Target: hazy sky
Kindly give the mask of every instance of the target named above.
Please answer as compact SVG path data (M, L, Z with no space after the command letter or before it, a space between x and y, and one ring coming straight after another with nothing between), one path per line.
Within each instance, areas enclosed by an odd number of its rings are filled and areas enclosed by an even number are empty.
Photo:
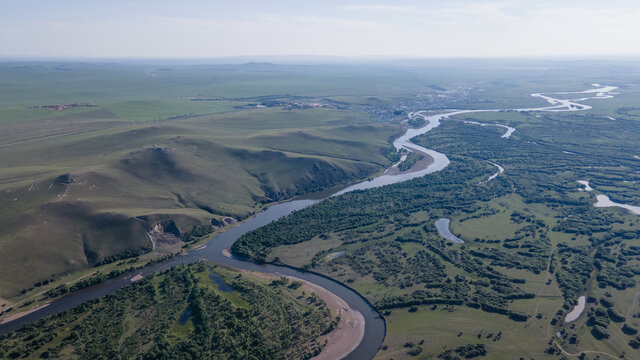
M165 58L216 57L247 55L300 55L426 57L476 57L596 55L640 55L640 0L474 0L374 1L324 0L320 1L194 0L173 1L161 0L21 0L17 1L4 0L0 12L0 56L125 57Z

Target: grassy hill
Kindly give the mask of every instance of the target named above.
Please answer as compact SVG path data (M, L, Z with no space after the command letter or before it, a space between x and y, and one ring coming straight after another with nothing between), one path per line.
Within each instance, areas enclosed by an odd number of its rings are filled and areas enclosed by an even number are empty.
M74 71L59 71L50 63L19 68L0 65L0 92L7 95L0 104L0 266L0 298L12 298L37 283L93 266L113 256L160 250L146 233L161 221L174 221L181 235L200 224L224 224L223 218L244 219L268 203L312 191L349 183L379 172L391 162L382 155L390 145L387 140L399 131L398 125L376 122L362 107L342 102L339 108L323 97L314 96L312 87L304 98L278 95L277 103L258 107L261 102L274 99L272 91L286 92L301 85L287 79L276 90L266 86L273 78L255 77L251 85L242 70L233 74L211 75L208 70L181 68L150 77L143 66L69 65ZM312 101L328 105L321 107L294 105ZM223 95L232 99L220 100Z

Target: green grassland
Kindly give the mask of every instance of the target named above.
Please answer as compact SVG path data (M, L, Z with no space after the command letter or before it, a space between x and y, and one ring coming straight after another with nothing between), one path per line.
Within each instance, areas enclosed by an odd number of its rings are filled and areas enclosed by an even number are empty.
M173 221L182 235L214 218L220 225L227 216L240 220L247 218L267 204L294 196L356 181L380 172L391 162L383 154L390 145L388 140L400 131L399 125L378 122L358 104L341 103L340 108L289 108L285 105L258 109L255 105L276 95L287 101L327 101L324 96L345 94L366 104L369 93L365 86L388 87L399 79L370 78L360 86L350 81L364 74L334 74L334 79L321 79L324 71L307 73L294 69L281 69L276 74L237 67L218 69L182 66L173 68L109 64L5 64L0 65L0 257L0 297L19 302L26 292L40 293L33 285L43 281L56 281L65 276L99 264L110 257L158 250L146 233L158 222ZM65 104L91 105L59 110L32 107ZM190 101L193 96L215 99L210 101ZM293 98L286 93L301 94Z
M451 119L414 141L448 155L452 163L445 170L400 184L348 194L325 201L244 236L233 246L236 253L312 269L347 283L373 302L388 321L388 333L378 359L431 358L467 345L483 344L489 358L566 359L606 357L637 358L640 343L633 332L638 329L638 284L640 224L638 216L621 209L593 207L596 194L603 193L623 203L639 206L640 161L630 156L639 152L640 122L632 116L621 116L617 109L638 97L640 87L627 84L618 98L592 101L593 109L582 113L485 113L466 115L464 119L508 125L517 129L510 139L501 138L502 129L465 124ZM440 217L451 218L451 230L466 241L461 245L449 243L437 234L434 223ZM590 298L584 314L572 324L563 320L582 294ZM496 171L487 161L497 162L506 171L488 183L481 182ZM576 180L589 180L595 192L583 192ZM345 251L341 257L330 256Z
M17 357L30 359L49 358L79 359L96 358L124 358L167 359L184 358L241 359L255 358L266 359L305 359L319 352L324 345L317 338L330 327L333 317L323 301L317 301L300 289L289 286L274 286L269 284L270 278L260 278L207 264L200 264L177 267L156 275L148 277L120 290L113 295L86 303L78 307L45 319L0 338L0 358L12 359ZM215 272L234 288L232 292L221 292L209 278L209 272Z
M386 318L389 333L395 334L385 342L387 348L378 353L377 359L405 358L408 350L419 346L423 351L415 358L434 358L443 351L469 344L485 344L490 355L486 358L497 359L517 359L526 354L532 358L539 358L539 349L547 347L547 341L550 336L547 329L547 319L534 319L525 324L515 322L506 318L467 307L448 307L437 305L428 307L421 307L417 312L410 312L405 309L393 310ZM539 307L545 311L551 311L559 305L557 301L548 305L547 308ZM414 347L404 346L408 343L413 343ZM424 344L419 345L422 340Z

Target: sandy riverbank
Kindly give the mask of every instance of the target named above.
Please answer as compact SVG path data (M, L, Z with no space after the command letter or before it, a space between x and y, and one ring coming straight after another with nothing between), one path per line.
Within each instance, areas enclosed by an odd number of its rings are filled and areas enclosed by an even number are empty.
M359 312L350 308L348 304L342 299L329 291L319 286L300 279L291 278L299 281L303 281L305 290L314 292L323 299L334 314L340 315L340 321L335 330L326 335L322 336L319 340L320 344L327 340L327 345L320 354L312 359L317 360L330 360L341 359L347 355L357 347L364 337L365 323L363 315Z
M3 319L0 323L1 324L7 323L22 317L39 310L50 305L47 303L43 304L43 305L35 307L26 311L20 312L7 317Z
M323 287L317 285L296 277L290 276L285 276L291 281L299 281L303 283L301 288L308 293L314 293L324 300L329 309L331 310L334 316L340 315L340 321L334 330L328 334L320 337L317 342L322 345L326 340L327 344L319 355L311 359L314 360L333 360L342 359L354 350L361 342L364 337L365 325L365 321L363 315L358 311L351 308L344 300ZM270 274L244 270L239 271L260 278L277 279L280 274Z
M434 163L435 159L428 154L424 152L416 150L412 150L415 152L423 156L423 158L415 163L411 168L405 171L401 171L397 165L397 164L385 171L384 175L393 175L406 174L421 171L427 169L430 165Z
M306 292L316 293L319 297L323 299L334 315L340 315L340 321L334 330L328 334L319 338L318 343L322 344L326 340L327 344L320 354L312 359L317 360L334 360L341 359L353 351L361 342L364 337L365 323L363 315L358 311L351 308L344 300L328 290L322 287L299 278L291 276L286 276L292 281L299 281L303 283L302 287ZM239 271L263 278L268 277L277 278L277 274L269 274L243 270ZM232 257L229 247L222 251L223 255L228 257Z

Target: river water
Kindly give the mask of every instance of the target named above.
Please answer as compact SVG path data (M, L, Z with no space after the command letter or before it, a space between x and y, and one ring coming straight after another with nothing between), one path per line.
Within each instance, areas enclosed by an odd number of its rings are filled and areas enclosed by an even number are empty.
M640 215L640 206L635 206L624 204L614 202L610 200L608 196L602 194L596 195L597 202L593 205L596 207L618 207L623 208L636 215Z
M584 186L584 189L579 189L581 190L589 192L593 191L593 188L590 186L589 181L583 180L578 180L577 182Z
M362 296L350 288L338 282L318 274L301 271L293 268L268 264L258 264L240 259L227 257L222 254L223 250L227 249L242 235L325 199L332 196L337 196L351 191L368 189L405 181L444 169L450 162L446 155L410 142L414 137L426 133L439 126L441 121L452 116L470 113L513 111L527 112L532 111L575 111L589 109L588 105L579 104L574 100L565 100L539 94L532 94L548 101L552 106L537 108L498 110L452 110L438 115L426 115L425 111L410 113L410 117L419 116L424 118L427 122L425 126L415 129L408 129L405 134L394 141L393 145L399 150L403 148L409 151L422 151L432 157L435 161L424 170L396 175L384 175L348 187L332 194L325 192L316 199L299 199L273 205L242 224L215 237L203 247L165 262L151 265L133 274L110 280L98 285L83 289L53 301L47 306L8 323L0 324L0 335L18 329L24 325L59 312L70 309L87 301L110 294L131 283L131 278L135 276L145 276L181 264L193 263L202 260L211 260L218 263L242 269L274 274L295 276L325 288L344 300L352 309L361 312L365 321L365 333L361 342L345 359L372 359L382 346L387 328L384 320L371 304ZM575 94L587 94L596 93L595 97L580 98L580 101L598 98L605 98L616 87L602 87ZM516 129L502 125L494 125L504 127L507 131L502 138L508 138ZM448 219L440 219L447 220L446 230L450 232L448 228ZM493 125L474 122L479 125Z
M452 242L460 244L464 243L464 240L461 239L455 235L450 231L450 219L444 218L440 218L442 219L438 219L435 223L437 230L441 236Z
M586 303L586 300L585 296L580 296L578 300L578 304L575 305L571 312L567 314L564 321L568 323L575 321L582 313L584 311Z
M479 184L483 184L488 182L494 179L499 175L503 173L504 173L504 168L500 165L496 163L492 162L488 162L490 163L496 167L497 167L498 171L492 175L484 181Z

